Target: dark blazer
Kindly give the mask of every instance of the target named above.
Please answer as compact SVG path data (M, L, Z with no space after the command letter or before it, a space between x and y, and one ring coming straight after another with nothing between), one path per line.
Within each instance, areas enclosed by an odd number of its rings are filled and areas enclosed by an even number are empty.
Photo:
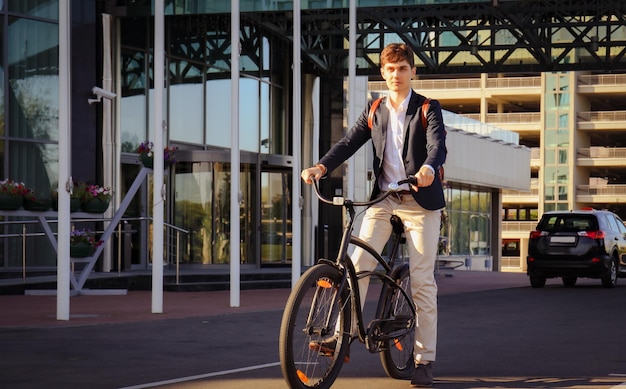
M422 127L422 107L425 97L412 91L405 122L405 138L403 154L405 171L407 175L415 175L420 168L425 164L432 166L436 173L444 163L447 153L445 142L446 134L440 105L437 100L431 100L427 113L427 128ZM337 168L346 160L356 153L361 146L371 139L374 153L373 167L376 180L371 197L376 198L380 192L379 185L382 168L389 112L383 100L376 111L371 131L368 126L368 115L372 102L371 100L354 125L325 155L319 162L327 168L327 174ZM418 192L412 192L416 202L426 209L431 210L442 209L445 205L442 183L437 173L434 181L429 187L420 187Z

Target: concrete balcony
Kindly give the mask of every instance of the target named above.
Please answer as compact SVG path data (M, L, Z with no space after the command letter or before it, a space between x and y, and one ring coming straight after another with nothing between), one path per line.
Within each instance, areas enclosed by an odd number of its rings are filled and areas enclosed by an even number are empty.
M500 128L516 132L521 134L528 133L535 133L541 131L541 121L542 115L540 112L522 113L515 112L511 113L490 113L486 115L485 122Z
M583 203L611 203L618 204L626 202L626 185L600 185L596 186L588 185L578 185L576 188L576 201Z
M609 74L605 75L582 75L578 77L578 93L585 94L594 94L598 93L611 94L617 94L621 95L626 87L626 74Z
M506 89L510 88L513 89L520 89L518 88L530 89L536 91L538 87L540 92L541 85L541 79L540 75L535 77L508 77L488 78L486 84L487 88Z
M502 228L503 238L504 236L508 237L510 233L512 237L520 234L527 238L530 232L530 231L534 230L537 224L537 221L502 221Z
M578 129L583 130L609 130L622 131L626 132L626 111L584 111L578 113L577 120Z
M626 167L626 148L610 147L591 147L589 148L583 148L577 149L577 166L583 166L608 167Z

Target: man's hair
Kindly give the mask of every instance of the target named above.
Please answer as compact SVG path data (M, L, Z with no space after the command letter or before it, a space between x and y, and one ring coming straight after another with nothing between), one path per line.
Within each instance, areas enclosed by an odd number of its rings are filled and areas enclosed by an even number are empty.
M414 64L414 53L412 49L407 45L403 43L391 43L385 47L381 53L380 58L380 67L382 68L388 63L397 63L406 60L409 64L412 69L415 65Z

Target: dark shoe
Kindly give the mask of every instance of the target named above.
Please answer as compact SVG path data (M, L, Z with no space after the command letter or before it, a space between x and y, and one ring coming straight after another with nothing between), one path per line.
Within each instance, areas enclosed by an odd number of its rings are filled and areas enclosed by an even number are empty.
M318 352L325 356L332 357L334 354L337 345L338 337L339 336L335 335L319 341L314 341L309 343L309 348L314 351ZM348 351L344 358L344 363L348 363L350 359L350 351L348 347Z
M411 382L410 387L431 387L433 383L432 366L432 362L427 364L417 364Z

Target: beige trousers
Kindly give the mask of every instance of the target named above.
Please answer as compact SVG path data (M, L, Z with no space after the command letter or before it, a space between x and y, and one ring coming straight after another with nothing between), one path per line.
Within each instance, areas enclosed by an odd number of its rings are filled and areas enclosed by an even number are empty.
M386 244L392 231L390 217L395 214L403 220L410 263L411 292L417 311L417 326L415 336L415 362L435 361L436 355L437 331L437 286L434 275L436 257L438 245L441 217L441 210L432 211L427 210L418 205L410 195L404 195L400 201L394 194L368 209L365 214L361 225L360 238L368 242L377 252L381 252ZM372 271L377 267L377 262L370 254L357 247L352 254L351 258L357 272L362 271ZM364 307L365 298L369 284L370 277L365 277L359 281L359 289L361 300L361 307Z

